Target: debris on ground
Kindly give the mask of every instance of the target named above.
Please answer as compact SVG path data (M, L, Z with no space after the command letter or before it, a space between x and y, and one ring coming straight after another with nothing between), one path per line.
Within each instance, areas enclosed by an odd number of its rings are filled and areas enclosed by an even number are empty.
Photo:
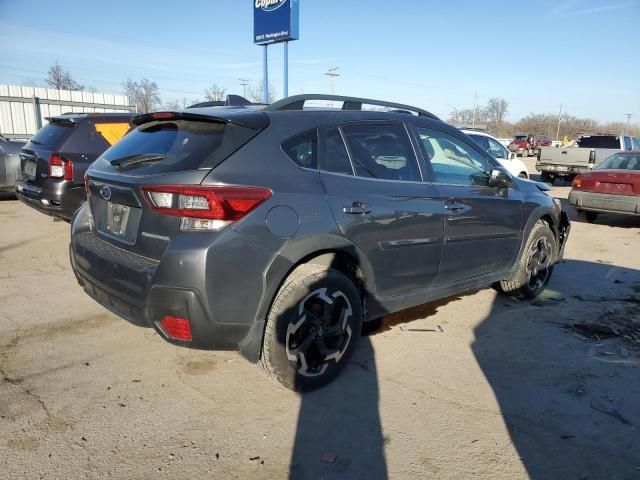
M640 311L634 306L616 310L609 310L601 315L596 321L588 322L578 322L568 324L565 329L576 333L585 338L596 341L600 341L604 339L618 338L622 340L630 347L636 349L640 349ZM619 353L621 357L629 357L631 352L627 348L622 348Z
M332 463L336 460L337 456L336 454L329 452L327 452L322 455L322 461L326 462L327 463Z

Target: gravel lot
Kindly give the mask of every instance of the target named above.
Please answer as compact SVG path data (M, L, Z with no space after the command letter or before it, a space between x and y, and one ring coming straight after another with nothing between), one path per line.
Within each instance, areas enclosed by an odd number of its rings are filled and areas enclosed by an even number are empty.
M386 317L378 330L363 338L356 354L340 378L327 388L301 397L282 389L235 353L193 351L168 345L152 331L128 325L89 299L78 286L68 263L69 224L54 221L9 198L0 201L0 412L0 478L166 478L437 479L640 479L640 344L632 335L640 330L640 219L603 217L594 225L574 223L564 262L557 267L546 295L532 302L516 302L487 289ZM615 325L614 331L581 328L580 324ZM566 199L569 187L556 187L554 195Z

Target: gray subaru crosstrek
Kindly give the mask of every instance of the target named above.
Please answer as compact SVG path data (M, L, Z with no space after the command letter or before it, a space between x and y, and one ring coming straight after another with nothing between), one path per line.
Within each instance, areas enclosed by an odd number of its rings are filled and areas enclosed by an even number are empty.
M109 310L137 325L154 328L166 341L191 348L237 350L289 389L301 391L323 386L337 375L356 346L363 323L398 310L479 287L493 286L510 295L532 299L545 288L566 244L570 224L558 201L546 195L547 186L511 176L484 150L459 131L422 109L383 101L322 95L288 97L269 106L211 107L141 115L132 120L137 127L98 158L89 169L85 180L88 200L72 219L71 264L84 291ZM342 109L304 108L308 100L342 102ZM366 104L385 107L388 111L364 111Z

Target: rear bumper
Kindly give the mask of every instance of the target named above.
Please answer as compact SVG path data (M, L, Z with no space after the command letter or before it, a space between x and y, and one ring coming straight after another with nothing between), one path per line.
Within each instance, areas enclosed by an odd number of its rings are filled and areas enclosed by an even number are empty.
M74 185L69 181L53 181L49 180L45 181L42 187L36 186L22 180L16 181L15 190L17 198L29 206L43 213L65 219L70 220L73 215L86 200L86 196L83 187Z
M117 247L101 239L89 228L78 226L87 220L87 209L83 207L73 221L70 254L71 263L78 281L88 295L115 314L138 326L152 327L167 341L177 345L206 350L240 350L247 337L257 333L252 331L263 290L263 271L271 255L264 249L230 231L223 240L225 244L234 244L232 249L223 252L216 242L204 242L205 236L196 233L197 241L181 244L179 238L166 249L160 260L149 259ZM165 315L188 319L193 339L187 342L173 339L162 330L159 323ZM231 261L235 268L228 268Z
M560 165L540 163L538 162L536 165L536 170L539 172L544 172L553 174L557 176L573 176L578 174L592 171L592 168L586 166L582 166Z
M574 188L569 195L569 202L575 209L606 213L612 213L640 215L640 196L633 196L617 195L577 191Z

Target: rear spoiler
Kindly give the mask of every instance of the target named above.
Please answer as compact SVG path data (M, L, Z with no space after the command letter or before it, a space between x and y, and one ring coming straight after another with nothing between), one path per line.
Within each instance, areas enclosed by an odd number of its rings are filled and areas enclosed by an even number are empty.
M185 120L190 121L218 123L232 124L256 130L261 130L267 127L269 123L267 115L258 111L245 109L241 108L236 110L232 108L226 109L190 108L191 111L166 111L149 113L135 116L131 119L131 123L136 126L155 121Z

